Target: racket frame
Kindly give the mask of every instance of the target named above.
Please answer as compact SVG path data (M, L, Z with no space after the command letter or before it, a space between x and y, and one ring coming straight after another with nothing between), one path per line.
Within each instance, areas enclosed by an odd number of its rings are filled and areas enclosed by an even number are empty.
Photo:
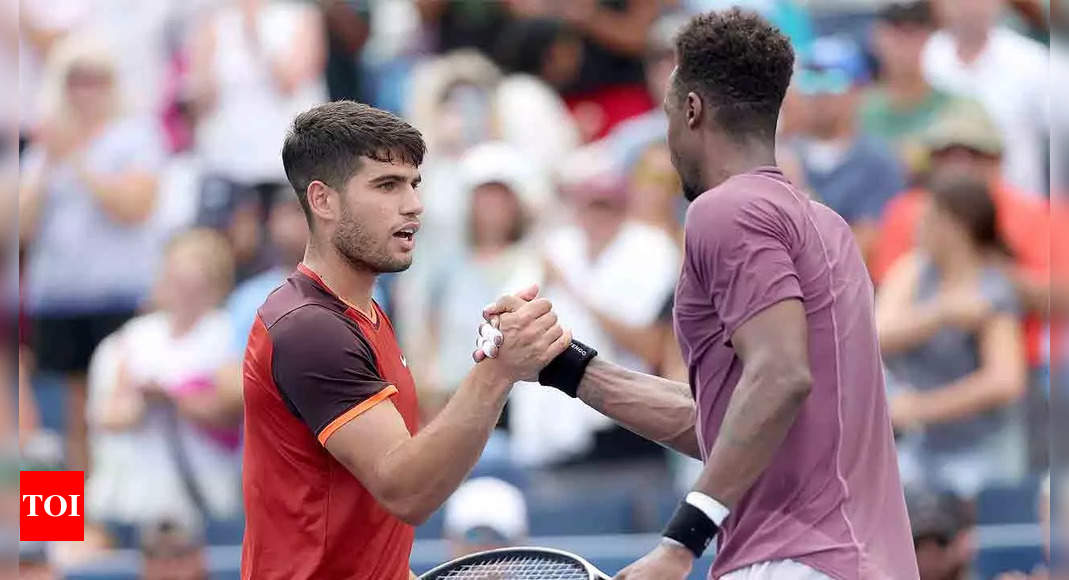
M549 554L574 560L585 568L590 575L590 580L610 580L610 576L602 572L582 557L570 552L557 549L533 546L518 546L484 551L471 554L444 563L420 575L418 580L433 580L439 575L470 560L501 554L511 554L522 555L526 553L530 555Z

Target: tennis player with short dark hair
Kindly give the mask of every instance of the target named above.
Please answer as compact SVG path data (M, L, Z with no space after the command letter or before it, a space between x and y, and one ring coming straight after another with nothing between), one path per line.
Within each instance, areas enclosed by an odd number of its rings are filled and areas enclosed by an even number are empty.
M499 416L512 383L533 375L567 346L571 336L560 328L547 300L533 300L500 327L512 347L493 364L474 367L443 411L421 430L412 376L388 318L370 296L377 274L405 270L410 265L422 207L416 188L425 145L419 132L392 114L345 100L318 106L296 117L281 152L285 169L309 221L310 239L300 268L263 303L250 334L244 362L245 439L243 485L247 518L241 576L251 580L341 579L398 580L408 579L414 526L426 520L457 488L477 460ZM532 300L538 289L531 288L524 297Z
M668 143L690 205L685 224L686 253L674 305L675 328L690 372L690 386L630 371L594 357L596 352L577 341L540 376L540 381L577 397L639 434L705 461L704 471L664 531L664 540L648 555L617 576L629 580L680 580L688 575L695 559L717 535L720 541L710 577L734 580L855 580L914 579L918 577L894 447L874 323L873 288L848 224L792 185L775 165L774 142L779 109L790 81L794 58L788 39L753 13L735 9L696 16L679 34L676 45L677 63L664 104L669 120ZM522 301L508 296L487 312L505 322ZM508 337L497 352L508 353Z

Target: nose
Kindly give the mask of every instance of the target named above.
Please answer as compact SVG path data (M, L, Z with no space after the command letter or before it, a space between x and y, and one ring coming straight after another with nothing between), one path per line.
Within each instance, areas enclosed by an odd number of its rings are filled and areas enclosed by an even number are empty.
M416 217L422 214L424 209L419 190L417 188L410 185L404 198L401 208L401 213L407 216Z

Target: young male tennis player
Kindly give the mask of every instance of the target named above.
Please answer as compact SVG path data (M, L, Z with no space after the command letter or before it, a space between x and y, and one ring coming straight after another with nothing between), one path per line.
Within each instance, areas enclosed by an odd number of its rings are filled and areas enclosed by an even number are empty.
M571 342L544 299L530 301L499 328L511 347L492 364L476 365L439 416L418 431L418 408L413 380L389 320L370 296L377 274L404 270L410 265L422 207L416 190L425 145L419 132L390 113L344 100L319 106L297 116L281 151L285 170L309 221L310 239L300 267L263 304L251 331L244 362L245 439L243 485L247 520L241 574L249 580L359 579L364 580L404 580L410 577L409 561L414 529L444 503L475 464L497 420L513 382L532 376ZM524 297L531 300L538 290L532 287Z
M686 577L711 540L720 537L710 577L734 580L907 580L919 577L898 472L874 324L872 284L849 227L840 217L793 186L775 166L774 144L778 113L791 77L794 57L788 39L755 14L736 9L696 16L676 39L677 63L664 104L669 120L668 143L690 205L685 224L686 258L677 288L674 310L675 327L690 374L690 386L625 370L595 356L596 352L576 341L539 379L583 401L637 433L705 461L704 471L665 529L663 542L617 577L629 580L678 580ZM505 322L523 300L507 296L487 312ZM503 357L511 347L508 337L497 350Z

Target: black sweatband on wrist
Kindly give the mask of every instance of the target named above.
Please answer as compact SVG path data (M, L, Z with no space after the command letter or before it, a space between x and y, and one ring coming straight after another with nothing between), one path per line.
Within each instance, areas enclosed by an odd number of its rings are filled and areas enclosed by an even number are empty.
M667 525L662 535L681 544L693 553L696 558L700 558L709 544L719 531L719 527L698 508L684 501L679 504L672 518Z
M538 380L541 385L557 388L574 399L577 395L577 391L588 364L597 354L596 350L578 341L573 339L568 348L556 357L545 367L539 373Z

